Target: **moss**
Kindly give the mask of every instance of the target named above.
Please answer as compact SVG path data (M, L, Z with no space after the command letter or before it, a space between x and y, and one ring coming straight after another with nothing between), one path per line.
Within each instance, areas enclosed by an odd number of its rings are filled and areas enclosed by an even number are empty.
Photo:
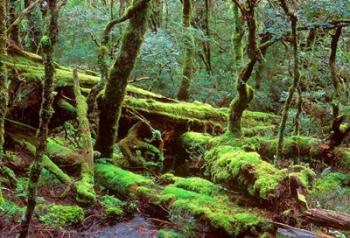
M166 173L162 175L161 174L159 181L160 179L160 183L165 185L170 184L171 184L175 183L178 177L177 178L174 174L170 173Z
M300 165L297 165L290 168L288 169L294 171L289 173L289 176L294 176L298 177L302 185L306 188L310 186L314 180L314 179L316 176L315 172L311 169L308 167Z
M320 207L326 209L333 210L341 212L349 213L350 211L349 201L350 197L350 188L348 187L350 176L340 173L327 171L323 171L320 178L315 179L314 186L310 193L309 200L314 203L314 206Z
M119 220L124 216L124 212L122 208L118 207L109 207L104 209L102 216L104 219L108 219Z
M97 181L102 185L107 187L111 190L118 193L128 195L130 194L130 189L136 188L143 185L147 184L151 184L152 182L151 180L143 176L122 169L112 165L106 164L96 164L95 169L95 173Z
M61 227L72 225L79 224L83 221L84 217L84 212L82 208L77 206L69 206L50 204L52 205L44 206L37 208L44 214L40 216L39 220L44 223L48 225L56 228Z
M177 178L177 179L174 185L176 187L186 189L186 190L196 192L200 194L210 195L214 195L220 191L220 187L217 185L207 180L197 177L192 177L188 178Z
M350 149L348 148L340 147L336 147L334 150L334 152L342 168L347 171L350 169Z
M25 207L18 206L18 205L8 200L4 199L3 200L2 204L0 204L0 213L4 214L4 219L8 220L9 221L13 220L14 218L18 218L15 220L18 220L25 211Z
M76 200L81 203L93 205L96 201L96 195L94 189L94 179L93 175L90 174L85 172L86 173L82 173L81 178L75 185L76 185L77 195Z
M345 184L349 181L350 177L344 174L340 173L330 173L323 178L316 179L314 187L312 193L316 195L319 194L331 193L333 191L339 189Z
M161 197L162 202L165 203L171 204L171 211L173 219L177 217L182 216L185 214L189 214L203 222L208 222L213 227L217 229L226 231L229 235L249 234L253 234L262 227L268 223L266 219L253 210L247 208L243 210L233 203L230 202L228 197L224 195L211 195L203 194L176 187L173 185L168 185L163 191Z
M50 37L46 35L42 36L42 37L40 41L40 44L44 47L49 46L51 43Z
M48 170L45 168L43 168L41 172L41 174L38 182L38 186L40 187L44 187L46 186L52 188L58 187L61 183L54 174L53 174Z
M205 133L189 132L185 132L181 137L182 141L186 146L187 148L192 147L192 148L201 147L205 147L213 137L210 135Z
M248 191L252 196L257 195L265 200L275 196L274 194L280 183L287 175L287 170L279 170L272 165L264 161L260 157L260 155L254 152L246 152L237 147L225 146L219 146L209 152L206 156L209 166L209 173L215 182L218 182L228 184L233 181L238 182L243 187L249 186ZM255 175L248 182L245 176L246 172L244 171L247 169Z
M180 238L184 236L181 236L178 232L171 230L166 229L162 229L158 231L157 237L160 238Z

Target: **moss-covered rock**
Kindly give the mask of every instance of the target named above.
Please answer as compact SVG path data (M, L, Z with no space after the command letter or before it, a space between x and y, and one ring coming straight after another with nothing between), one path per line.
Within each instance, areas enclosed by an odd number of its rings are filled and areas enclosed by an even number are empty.
M84 212L82 208L77 206L69 206L52 204L50 205L44 205L40 207L38 207L39 212L42 213L42 214L39 219L42 222L48 225L56 228L61 227L80 224L83 221L84 217Z

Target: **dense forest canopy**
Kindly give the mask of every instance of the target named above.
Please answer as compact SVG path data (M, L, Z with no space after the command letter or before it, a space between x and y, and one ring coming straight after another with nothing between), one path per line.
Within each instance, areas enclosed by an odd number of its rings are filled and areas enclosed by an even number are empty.
M161 238L232 237L350 237L350 49L350 1L346 0L57 0L0 0L0 237L157 237Z

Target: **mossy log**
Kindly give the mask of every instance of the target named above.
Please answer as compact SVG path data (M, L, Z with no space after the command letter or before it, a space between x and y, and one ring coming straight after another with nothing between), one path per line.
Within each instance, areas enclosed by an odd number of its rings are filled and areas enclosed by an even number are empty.
M80 85L78 75L77 69L73 70L74 86L74 92L75 96L77 117L79 124L79 128L81 139L81 144L82 148L80 153L82 158L81 161L81 176L80 180L76 183L77 195L77 201L88 204L94 204L96 201L96 197L94 189L94 152L92 143L92 139L90 129L90 125L89 121L87 117L88 108L85 97L81 93Z
M268 218L266 211L252 208L241 208L231 201L228 196L221 187L201 178L182 178L170 176L173 179L161 179L164 185L164 180L167 180L165 187L155 183L149 178L124 170L112 165L106 164L97 164L95 168L95 173L98 183L112 191L124 196L136 198L143 204L152 204L152 211L157 210L163 211L166 210L166 217L176 223L176 219L183 220L190 219L186 222L190 222L197 230L201 227L206 227L205 232L206 237L241 237L249 235L256 236L265 232L274 232L274 227Z
M324 166L333 165L340 165L344 170L348 170L350 167L350 152L349 148L342 146L332 148L332 146L321 140L313 137L303 136L291 136L286 138L285 138L283 150L283 158L296 161L297 162L301 161L310 163L311 168L315 164L319 165L324 163ZM276 152L278 140L270 138L271 137L258 136L235 138L228 134L216 137L210 136L212 135L193 132L186 132L181 137L182 145L188 153L189 155L193 152L201 148L208 150L216 145L227 145L235 147L239 147L248 152L257 152L266 161L272 162Z
M261 202L277 210L282 210L287 208L293 203L297 209L305 209L307 206L304 196L309 183L315 175L312 170L301 166L296 166L285 169L279 169L268 162L262 159L260 155L252 149L244 148L250 145L245 142L250 138L234 138L228 133L218 137L213 137L208 134L204 134L192 132L187 132L182 137L182 142L187 152L202 150L204 158L204 162L205 172L213 182L222 184L228 187L241 189L251 196L256 198Z
M146 117L156 129L165 129L169 131L178 131L182 133L189 130L201 132L207 132L213 134L222 132L227 122L228 108L216 108L210 105L197 102L190 103L177 101L142 89L129 84L127 87L127 95L124 101L122 120L129 121L133 116L128 111L136 111ZM44 74L41 61L33 60L34 55L30 53L31 57L27 57L24 53L20 54L13 52L14 53L6 58L6 64L14 76L12 86L13 98L11 111L15 114L16 110L21 118L16 118L16 115L11 115L14 119L23 121L36 127L37 120L31 123L27 122L22 118L24 114L28 113L28 120L32 120L37 117L40 103L37 99L41 97L40 82ZM57 94L56 99L56 111L62 115L57 108L62 108L62 99L74 99L72 71L73 70L60 66L56 68L56 76L55 85ZM272 130L279 121L279 117L272 114L246 111L243 115L242 126L248 128L255 126L265 126L269 124ZM82 92L86 94L90 92L91 88L99 82L99 77L94 76L79 72L79 76ZM72 109L70 106L67 111L71 118ZM35 57L40 59L40 56L35 55ZM22 97L16 97L16 95L22 95ZM70 102L74 106L74 100Z

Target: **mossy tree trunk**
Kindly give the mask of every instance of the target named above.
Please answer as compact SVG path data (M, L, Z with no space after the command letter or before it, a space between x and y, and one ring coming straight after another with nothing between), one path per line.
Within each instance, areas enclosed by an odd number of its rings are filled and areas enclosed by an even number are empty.
M339 104L340 98L339 85L339 81L337 73L336 57L337 53L338 44L340 37L342 33L342 27L337 27L336 31L332 38L331 45L331 51L329 61L329 65L331 73L331 77L334 88L333 96L332 101L333 116L333 120L335 120L339 115Z
M246 110L250 102L254 96L254 91L247 83L253 72L254 67L258 60L258 52L256 36L257 28L255 16L255 9L257 1L253 0L249 0L246 9L238 2L240 1L235 1L236 5L241 11L243 17L244 17L248 27L248 44L247 51L249 59L249 62L239 75L236 83L237 95L233 100L230 105L228 128L230 132L237 136L241 135L241 120L244 110Z
M284 135L286 125L288 117L288 112L292 102L293 96L296 90L299 85L300 77L299 64L299 60L298 51L299 51L297 31L297 24L298 20L297 16L290 12L289 8L285 0L281 0L280 3L286 15L290 21L292 33L292 39L293 55L294 61L293 78L293 82L288 91L288 96L284 106L280 127L278 135L278 144L276 153L275 162L276 164L281 158L283 153Z
M234 30L232 36L232 42L233 48L232 52L233 54L233 58L235 62L235 66L236 72L240 72L239 71L240 66L243 62L243 53L242 40L244 33L243 24L244 24L241 19L239 8L236 4L233 4L234 27Z
M96 199L94 188L94 155L89 121L87 117L87 105L85 97L81 93L81 91L78 76L78 72L76 68L73 73L74 83L74 92L76 100L76 106L77 118L79 123L79 127L81 138L81 145L82 149L81 154L82 158L81 165L81 179L76 183L77 193L77 201L88 204L95 203Z
M99 132L96 143L96 149L101 152L101 157L112 157L113 153L113 146L116 139L119 121L121 114L121 110L126 91L127 81L134 66L137 55L143 41L147 26L147 22L149 14L149 0L134 0L132 3L133 6L138 6L136 13L131 16L130 19L129 24L123 37L121 49L118 58L114 64L109 76L106 87L105 94L102 100L99 124Z
M48 126L53 113L53 109L52 106L54 98L54 81L55 67L53 59L54 47L58 39L58 13L56 4L56 0L49 0L47 2L49 9L49 18L47 24L47 31L46 35L42 37L41 42L44 57L45 75L42 92L42 98L39 127L37 131L36 139L37 143L36 148L35 159L32 165L30 173L30 179L28 185L28 191L27 208L21 224L20 238L24 238L27 236L33 212L36 205L36 190L41 171L42 159L47 149Z
M3 57L5 57L7 53L6 44L7 37L6 34L6 0L0 0L0 164L4 155L4 148L3 150L4 143L4 132L5 134L4 126L4 122L7 111L8 95L7 69L6 68ZM0 206L3 201L2 193L0 189Z
M195 51L194 47L195 43L194 42L194 38L191 34L189 30L191 26L193 10L193 4L192 0L183 0L183 28L186 35L185 50L184 60L183 65L183 76L180 87L177 94L177 99L185 101L189 99L190 95L189 90L194 70L194 65Z

